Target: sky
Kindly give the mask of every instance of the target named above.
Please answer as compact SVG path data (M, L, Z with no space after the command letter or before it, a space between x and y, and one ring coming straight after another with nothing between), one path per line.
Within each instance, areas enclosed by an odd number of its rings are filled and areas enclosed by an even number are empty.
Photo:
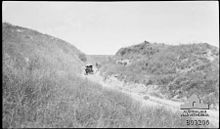
M4 1L2 5L2 14L3 18L2 22L8 22L12 24L33 29L43 33L51 35L62 39L72 44L87 54L108 55L115 54L120 48L140 43L144 41L163 43L177 45L177 44L192 43L206 42L212 45L219 47L219 18L218 1L184 1L176 2L178 1L142 2L65 2L39 2L35 1L29 2Z

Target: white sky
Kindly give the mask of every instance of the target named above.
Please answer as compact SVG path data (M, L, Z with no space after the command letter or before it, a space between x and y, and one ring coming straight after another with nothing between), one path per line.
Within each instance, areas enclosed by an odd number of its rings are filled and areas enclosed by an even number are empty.
M169 44L189 43L196 42L206 42L215 46L219 47L219 24L218 1L193 1L185 2L187 1L175 2L162 1L160 2L3 2L2 6L3 8L3 22L8 22L17 25L30 28L62 39L73 44L75 46L87 54L114 54L119 48L143 42L144 40L152 42L163 42Z

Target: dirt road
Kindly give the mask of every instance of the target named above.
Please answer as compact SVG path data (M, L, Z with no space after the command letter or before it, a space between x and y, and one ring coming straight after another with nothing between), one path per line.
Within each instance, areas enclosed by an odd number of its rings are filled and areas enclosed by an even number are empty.
M153 96L149 93L145 92L143 93L146 87L141 84L128 84L118 80L118 79L112 76L106 79L99 74L99 72L97 72L97 73L85 76L85 75L82 76L92 81L100 84L104 87L113 89L118 90L124 93L129 95L134 99L140 102L141 102L142 106L157 106L155 107L161 106L173 112L181 111L180 110L180 105L184 103L183 102L179 102L173 101L166 99ZM208 114L210 115L208 118L211 123L218 128L219 126L219 111L209 110L207 110Z

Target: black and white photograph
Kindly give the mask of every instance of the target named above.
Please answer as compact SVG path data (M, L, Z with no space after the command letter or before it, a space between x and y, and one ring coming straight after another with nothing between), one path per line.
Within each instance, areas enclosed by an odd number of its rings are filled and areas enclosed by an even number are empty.
M219 128L219 1L213 1L97 1L2 1L2 128Z

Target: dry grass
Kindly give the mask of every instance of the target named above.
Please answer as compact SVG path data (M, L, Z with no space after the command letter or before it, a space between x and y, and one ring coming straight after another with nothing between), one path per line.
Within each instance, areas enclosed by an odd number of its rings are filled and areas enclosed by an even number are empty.
M129 82L135 82L145 84L146 86L150 84L159 85L161 90L161 93L168 98L172 98L175 96L180 96L178 98L189 97L193 94L197 94L203 99L205 103L210 104L217 106L219 102L219 49L206 43L195 44L175 45L177 46L158 44L153 44L147 42L120 49L113 58L124 59L129 59L133 62L131 64L125 67L117 64L115 62L105 63L101 69L101 72L107 76L115 74L119 74L118 79ZM211 56L212 60L207 57Z
M174 114L161 108L160 109L142 108L139 103L133 100L127 95L112 90L104 89L99 85L77 76L77 73L80 69L80 64L76 64L78 60L72 51L65 49L59 49L59 47L55 45L51 45L47 46L48 39L43 40L43 44L34 40L26 41L20 37L18 33L12 33L9 31L13 31L13 26L12 29L4 30L3 53L3 107L2 128L45 128L52 127L61 128L69 127L73 128L80 127L187 127L185 124L185 119L181 118L179 114ZM37 33L33 33L37 36L27 34L34 37L31 38L41 41L41 35ZM29 62L27 62L23 59L28 56L29 58ZM32 54L27 54L26 52L32 49ZM46 45L43 47L37 47L36 44L41 45Z
M4 128L20 128L24 127L28 128L41 127L73 127L71 128L80 127L187 127L185 124L185 119L181 118L179 114L174 114L161 108L160 109L142 108L139 103L133 100L128 96L119 92L102 88L102 87L87 80L77 77L75 74L68 71L62 71L58 70L53 67L40 67L39 69L33 68L32 72L28 69L16 69L13 64L13 60L8 59L7 62L3 59L3 117L2 119Z
M182 119L179 114L174 114L162 109L142 108L139 103L135 102L128 96L119 92L114 91L101 88L101 86L92 83L85 79L82 79L70 74L65 73L61 76L57 75L57 71L43 70L32 74L31 76L25 78L15 78L14 80L10 77L7 81L8 76L4 73L4 81L3 110L3 128L17 128L26 127L30 128L37 127L99 127L187 127L185 124L185 119Z

